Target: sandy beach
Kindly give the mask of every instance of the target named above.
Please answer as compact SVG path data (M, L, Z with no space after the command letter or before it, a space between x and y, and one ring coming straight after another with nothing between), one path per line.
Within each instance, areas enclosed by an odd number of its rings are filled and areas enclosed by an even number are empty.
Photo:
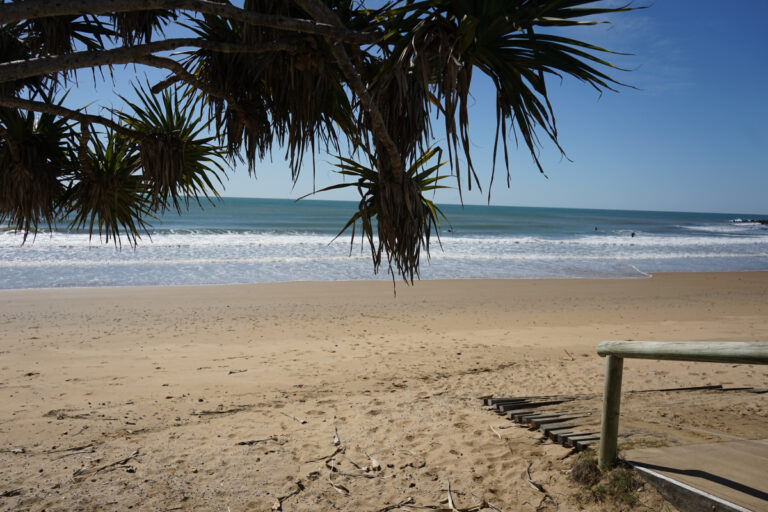
M398 282L395 297L391 282L295 283L191 287L88 288L0 291L0 510L273 510L279 505L286 511L381 511L410 499L415 505L447 507L448 486L458 509L489 503L501 510L617 510L616 504L584 501L568 474L574 459L564 447L540 440L540 435L515 426L481 406L480 396L602 393L604 361L594 351L602 340L768 340L768 272L659 274L649 279L478 280L422 281L410 287ZM668 444L768 438L768 394L730 393L663 394L627 399L621 428L635 445L652 440ZM628 360L624 372L624 390L711 385L768 387L768 367ZM647 485L637 495L651 510L664 510L664 501ZM558 503L545 502L528 481L525 469Z

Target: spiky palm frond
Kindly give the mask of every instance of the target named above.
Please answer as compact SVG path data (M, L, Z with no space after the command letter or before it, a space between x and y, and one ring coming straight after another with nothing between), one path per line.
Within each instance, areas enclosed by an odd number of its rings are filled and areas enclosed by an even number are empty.
M27 42L24 38L23 30L20 24L9 24L0 26L0 62L10 62L27 60L34 56ZM44 84L54 85L56 80L51 77L34 76L24 79L0 83L0 95L16 96L22 89L27 88L33 93L38 94L45 91Z
M69 122L63 118L47 114L36 115L30 112L24 112L14 109L0 108L0 223L6 223L24 234L25 241L29 233L36 234L41 223L51 228L57 216L59 202L65 189L63 182L76 165L70 158L73 141L73 133ZM53 98L45 98L50 102L54 102Z
M172 10L156 10L151 10L133 11L117 13L111 16L115 34L128 46L152 41L153 32L163 36L163 29L168 23L176 18L176 13Z
M278 51L266 53L224 53L206 50L197 50L184 62L187 69L214 90L222 92L222 97L207 97L219 133L225 135L229 154L236 154L243 148L250 172L254 170L257 161L264 158L276 143L285 148L294 180L298 177L305 152L320 146L338 149L337 132L354 133L353 110L344 87L344 80L335 63L328 57L330 50L325 39L303 34L248 26L213 16L206 16L204 20L194 20L190 28L201 37L214 41L244 44L272 43L276 41L294 46L296 51ZM244 9L273 14L307 17L290 3L265 0L247 0Z
M497 133L493 156L494 170L498 144L502 144L509 180L508 131L519 132L536 165L543 172L538 156L539 140L537 133L538 128L561 150L553 111L549 101L545 82L546 76L571 76L600 90L609 89L621 84L600 69L618 69L599 56L610 51L575 39L550 34L545 28L593 24L585 16L602 15L632 9L625 6L616 8L592 8L593 0L567 0L514 2L507 0L432 0L412 3L391 11L387 23L401 35L389 40L394 41L384 74L410 73L419 80L425 97L431 97L444 117L450 163L461 180L458 152L464 153L468 168L467 186L480 185L470 157L469 123L470 87L475 69L485 73L493 82L497 91L496 112Z
M374 56L367 64L364 74L371 77L371 94L378 107L388 131L399 151L405 159L424 151L429 144L431 134L430 105L430 97L411 69L389 59ZM361 112L360 124L365 125L365 113Z
M86 228L92 237L96 231L108 243L111 238L116 245L121 245L120 233L124 234L131 245L135 244L142 231L147 232L146 218L151 216L151 199L149 193L149 187L140 174L140 160L138 146L126 138L108 131L103 137L91 136L87 142L82 142L80 158L81 165L74 174L73 181L64 198L64 210L71 217L70 226L74 228Z
M369 159L368 167L353 159L338 156L338 173L352 181L329 186L310 194L351 187L356 188L361 198L357 210L337 235L338 237L351 228L351 244L354 244L358 220L361 226L361 236L368 241L376 273L382 262L382 255L386 256L389 271L394 279L395 271L411 284L418 275L421 251L425 250L429 259L430 241L433 228L439 240L439 217L446 218L441 210L429 199L424 196L426 192L449 188L438 183L447 176L438 174L439 168L446 163L439 161L442 151L438 146L429 149L413 161L404 174L403 181L400 185L381 178L381 173L375 169L376 156L364 150ZM429 165L430 160L437 155L437 163Z
M36 55L59 55L73 52L79 44L86 50L98 50L104 48L104 38L113 36L114 32L109 28L105 21L96 16L86 15L82 16L61 16L37 18L23 21L21 28L25 33L24 38L26 43Z
M150 186L153 209L173 208L180 213L183 206L188 207L190 198L204 197L210 199L210 195L218 196L214 182L221 184L221 175L226 174L222 165L223 150L213 143L214 137L205 135L211 121L203 121L194 102L182 99L176 91L166 91L156 96L141 87L133 87L139 101L132 102L122 98L130 108L130 112L115 112L121 122L136 133L134 140L139 149L140 164L143 177Z

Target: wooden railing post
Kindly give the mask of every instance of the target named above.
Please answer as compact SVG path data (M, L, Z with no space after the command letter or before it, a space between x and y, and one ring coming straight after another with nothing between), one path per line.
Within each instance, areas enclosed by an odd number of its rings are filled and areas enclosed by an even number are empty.
M601 469L611 468L617 457L617 441L620 410L621 390L623 367L623 358L612 355L607 355L602 416L598 464Z
M617 460L617 445L623 365L623 358L629 358L739 364L753 364L768 365L768 342L693 342L689 341L675 342L641 341L604 341L597 346L597 354L606 357L606 372L598 464L602 468L610 468Z

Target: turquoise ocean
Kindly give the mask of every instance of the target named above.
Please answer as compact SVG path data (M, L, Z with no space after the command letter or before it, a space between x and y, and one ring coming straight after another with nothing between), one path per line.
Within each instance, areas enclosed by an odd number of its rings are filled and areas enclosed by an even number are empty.
M124 238L122 248L100 241L98 235L62 230L42 231L22 245L22 235L0 226L0 289L67 287L224 284L265 282L391 279L385 269L374 275L369 250L357 240L350 253L349 232L333 239L355 210L355 202L226 198L200 209L195 205L184 215L169 214L153 221L149 236L144 235L133 249ZM643 278L658 272L726 271L768 270L768 224L731 221L756 218L748 214L696 213L447 205L441 207L449 220L440 225L440 243L434 237L429 260L423 253L421 279L516 278Z

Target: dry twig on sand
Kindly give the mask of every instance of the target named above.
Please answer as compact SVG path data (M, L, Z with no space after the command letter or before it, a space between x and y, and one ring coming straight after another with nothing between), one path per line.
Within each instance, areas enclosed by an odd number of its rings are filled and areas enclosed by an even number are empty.
M350 494L350 492L347 488L342 485L334 483L332 479L332 476L333 472L329 472L328 478L329 482L334 489L335 490L341 494L346 495Z
M345 446L339 446L332 454L325 456L323 456L308 460L304 461L306 463L316 462L333 459L337 454L341 453L345 450Z
M281 414L296 421L301 424L306 424L308 421L299 418L288 414L283 412L280 412L280 414Z
M332 461L336 455L345 451L345 447L340 446L333 454L324 461L325 466L329 469L328 480L331 486L338 492L345 495L349 494L350 492L347 488L342 485L337 484L333 482L332 477L333 473L339 470L332 465Z
M274 435L261 439L256 439L238 442L236 445L245 445L250 446L258 443L270 441L277 441L278 437Z
M235 408L226 409L204 410L196 410L190 413L190 415L197 416L216 415L220 414L237 413L245 409L241 407L233 407Z
M544 495L539 503L536 508L537 512L545 505L547 501L551 501L555 506L556 508L560 508L558 502L546 490L542 485L534 481L531 476L530 469L533 463L529 461L526 471L526 477L529 484L531 488L539 492L544 493Z
M458 508L454 502L452 494L457 491L451 490L450 482L448 482L448 495L444 502L447 502L448 508L441 505L417 505L412 497L408 497L399 503L386 506L375 512L387 512L398 509L410 510L414 509L423 510L430 510L438 512L480 512L483 510L491 509L497 512L502 512L501 509L483 500L480 504L465 508Z
M448 483L447 493L448 497L447 496L448 503L450 510L454 512L458 512L454 504L452 496L450 481Z
M11 449L0 449L0 453L5 453L22 454L26 453L26 452L25 448L15 448Z
M67 457L76 455L85 454L95 453L96 449L91 445L90 445L81 450L75 451L73 451L69 453L65 453L57 457L56 456L56 460L62 459Z
M302 481L297 481L296 484L297 488L289 494L279 497L277 497L272 507L272 511L282 511L282 503L289 498L298 494L304 490L305 486L300 482Z
M86 475L98 473L116 467L121 466L125 464L129 461L139 456L139 449L136 449L132 454L127 457L111 463L95 468L89 468L83 467L77 470L73 473L73 477L81 476Z
M414 503L414 499L412 497L408 497L399 503L392 505L386 506L378 510L377 512L389 512L389 511L404 507L405 505L409 505Z
M376 471L380 471L382 468L380 464L377 460L372 457L366 452L365 454L368 458L370 463L367 469L365 470Z

